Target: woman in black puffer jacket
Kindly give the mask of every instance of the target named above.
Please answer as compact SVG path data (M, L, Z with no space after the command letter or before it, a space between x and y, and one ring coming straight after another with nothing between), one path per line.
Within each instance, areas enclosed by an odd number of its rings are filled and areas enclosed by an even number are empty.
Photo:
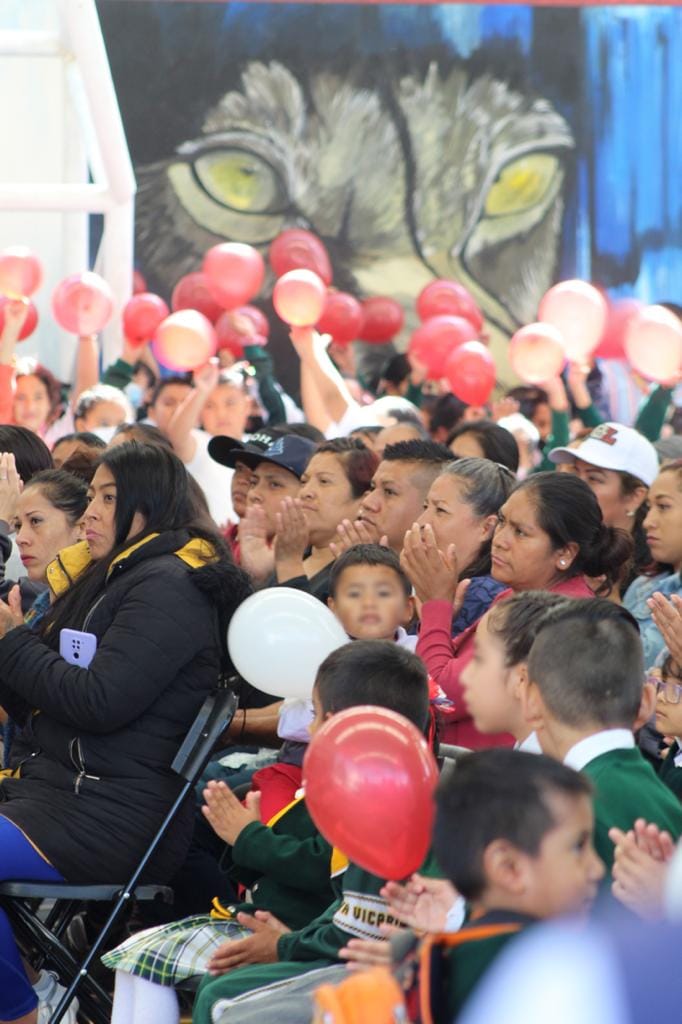
M225 630L233 611L250 590L247 579L231 560L223 541L195 516L185 468L175 455L161 448L129 443L103 453L93 480L85 520L87 542L63 552L48 570L48 582L58 597L38 634L15 624L8 607L0 604L0 702L12 716L27 724L32 749L15 776L0 781L0 878L63 878L72 883L123 882L148 845L182 785L169 768L177 749L207 694L216 686L224 656ZM15 950L7 947L7 923L0 920L0 1021L28 1014L36 1007L32 991L17 991ZM193 808L191 800L166 837L148 873L158 882L166 881L183 861L192 834ZM98 648L88 669L69 664L59 653L60 632L65 628L96 634Z

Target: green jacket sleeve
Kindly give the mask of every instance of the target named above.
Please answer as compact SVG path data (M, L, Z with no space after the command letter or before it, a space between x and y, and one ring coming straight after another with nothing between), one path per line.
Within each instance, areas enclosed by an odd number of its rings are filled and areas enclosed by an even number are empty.
M331 867L332 847L319 833L305 838L289 834L278 834L268 827L258 822L252 822L239 834L232 850L233 864L238 868L243 865L287 886L294 886L299 889L318 891L329 884Z
M566 446L570 440L569 417L568 413L556 411L552 410L552 430L542 450L542 459L539 465L534 468L533 472L551 471L556 468L554 463L549 460L548 455L553 448Z
M416 385L411 382L410 383L404 398L413 403L417 408L421 408L423 400L423 393L420 385Z
M652 443L659 439L661 431L672 397L672 389L658 385L650 393L640 409L634 425L637 430Z
M110 364L103 373L100 382L123 390L132 379L133 373L133 366L122 359L118 358L114 363Z
M272 359L263 347L255 345L244 346L244 355L254 368L261 401L268 415L268 424L273 425L286 422L286 410L274 376Z
M277 945L277 953L279 961L305 961L325 959L334 960L338 959L338 951L345 946L351 936L336 926L333 922L334 915L341 906L342 898L331 904L329 908L303 928L283 935L279 939Z
M594 428L604 422L602 417L593 403L586 408L576 410L578 415L584 426Z

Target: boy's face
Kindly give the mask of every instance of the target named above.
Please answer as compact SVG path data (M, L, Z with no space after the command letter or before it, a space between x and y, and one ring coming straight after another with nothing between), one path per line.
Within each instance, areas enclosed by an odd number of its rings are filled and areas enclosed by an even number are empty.
M338 580L334 597L329 599L329 606L341 623L348 635L354 639L393 639L398 627L409 622L411 615L411 600L406 594L401 580L393 569L388 566L355 565L344 570Z
M268 539L272 538L276 531L276 514L281 511L281 503L285 497L296 497L300 488L300 482L294 473L278 465L262 461L252 472L251 483L247 497L247 506L255 505L261 508L265 514L266 528Z
M484 733L512 732L515 736L523 720L518 690L519 672L505 665L505 651L501 640L487 628L492 614L500 614L500 610L496 609L482 617L475 634L473 656L461 674L464 701L477 729Z
M605 874L604 866L594 849L592 840L594 821L592 801L587 795L572 796L556 793L546 797L556 824L544 837L536 856L528 858L526 869L526 911L541 919L567 914L587 915L596 897L598 884Z
M649 674L658 686L656 698L656 729L665 735L676 736L682 735L682 680L667 674L663 676L659 669Z

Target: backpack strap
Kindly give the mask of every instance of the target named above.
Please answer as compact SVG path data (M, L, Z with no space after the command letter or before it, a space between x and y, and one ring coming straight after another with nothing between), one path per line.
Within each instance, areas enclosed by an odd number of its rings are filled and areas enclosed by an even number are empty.
M446 951L468 943L513 934L521 930L522 923L508 923L465 927L456 932L431 934L424 937L419 950L419 971L418 976L419 998L419 1016L420 1024L434 1024L436 1016L434 1010L441 990L440 979L435 977L436 960L441 961Z

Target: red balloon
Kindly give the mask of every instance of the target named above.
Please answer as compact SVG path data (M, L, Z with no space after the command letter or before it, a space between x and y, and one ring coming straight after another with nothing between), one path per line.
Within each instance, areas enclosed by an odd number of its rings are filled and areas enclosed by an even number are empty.
M334 275L327 250L319 238L311 232L304 229L292 228L282 232L271 244L268 255L271 267L276 277L280 277L291 270L306 269L314 272L328 287L331 283Z
M566 361L563 339L558 329L547 323L533 323L522 328L514 334L509 344L509 360L514 371L525 384L542 384L560 374Z
M234 325L231 312L225 311L216 322L215 327L217 342L217 351L227 349L237 361L244 359L244 344L247 339Z
M477 341L468 341L458 346L450 355L445 365L445 375L449 380L453 393L461 400L470 405L484 405L488 400L496 382L496 366L493 358L486 346Z
M397 880L407 877L421 866L430 847L434 813L433 794L438 778L435 760L424 738L412 723L393 711L377 706L356 706L333 715L311 739L303 764L303 783L307 810L322 835L358 866L382 878Z
M0 253L0 293L16 297L28 297L38 290L42 282L43 274L41 263L28 247L22 246L8 247Z
M427 368L427 374L430 379L437 380L443 377L447 360L456 347L477 338L478 333L469 320L457 316L444 315L434 317L422 324L412 335L408 348L408 354Z
M435 316L446 315L458 316L468 320L479 335L484 325L483 317L474 299L464 286L455 281L443 279L438 279L426 285L417 298L416 305L417 312L421 320L425 321Z
M313 271L303 269L289 271L278 279L273 290L272 299L275 310L282 320L289 325L299 327L315 325L319 320L326 300L326 290L322 281Z
M135 295L148 291L146 280L139 270L133 270L132 294Z
M682 324L676 315L665 307L657 305L652 305L643 308L638 315L630 320L625 340L625 351L629 362L636 371L649 380L664 384L673 383L682 368Z
M122 318L124 334L128 341L137 346L144 345L153 338L158 327L170 312L165 301L157 295L147 292L143 292L133 296L127 303L123 311Z
M256 307L247 305L232 311L225 311L217 320L215 326L218 350L225 349L229 350L237 361L244 358L244 345L258 345L263 346L267 344L269 328L269 323L262 311Z
M401 331L404 321L404 312L402 306L393 298L378 296L365 299L362 303L362 309L364 320L360 335L361 340L369 343L382 344L390 341Z
M247 303L258 294L264 281L265 269L263 258L258 250L251 246L240 243L228 242L214 246L205 254L202 269L206 276L209 289L214 298L223 309L234 309Z
M346 344L358 338L362 328L364 320L363 310L359 302L351 294L337 291L328 291L322 315L316 326L319 333L331 335L333 341L339 344Z
M185 309L194 309L201 313L213 324L223 312L223 307L217 303L209 289L208 282L205 274L201 272L193 272L180 278L176 284L171 297L171 308L175 312Z
M18 341L22 341L29 337L34 331L37 325L38 319L38 314L35 305L27 299L28 309L25 321L18 337ZM0 296L0 333L4 330L5 324L5 319L4 308L10 301L15 301L6 296Z
M52 308L55 319L60 326L71 333L81 336L89 335L99 331L110 321L113 311L114 297L111 288L105 280L93 272L84 272L67 278L58 285L52 297Z
M168 368L180 372L190 371L206 364L216 351L216 334L213 325L202 313L192 309L185 309L171 314L159 325L153 342L153 352L158 361Z
M642 308L642 303L634 299L627 298L616 301L610 306L604 331L593 356L600 358L624 360L626 356L624 347L627 330L632 319L637 316Z

